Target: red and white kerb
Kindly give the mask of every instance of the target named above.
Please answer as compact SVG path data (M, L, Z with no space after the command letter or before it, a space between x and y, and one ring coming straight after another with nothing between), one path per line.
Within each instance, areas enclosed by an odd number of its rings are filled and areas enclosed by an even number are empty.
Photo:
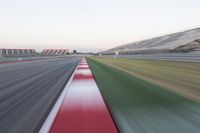
M50 130L51 133L116 133L118 132L114 123L106 106L97 86L89 67L85 59L83 58L79 64L75 72L75 74L72 81L68 91L55 118Z

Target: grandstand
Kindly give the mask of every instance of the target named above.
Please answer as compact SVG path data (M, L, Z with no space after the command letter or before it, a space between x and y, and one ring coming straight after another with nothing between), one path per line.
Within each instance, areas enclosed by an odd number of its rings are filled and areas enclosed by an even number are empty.
M200 39L197 39L193 41L184 45L180 46L173 50L175 51L190 52L191 51L196 52L200 51Z
M39 54L33 49L0 49L0 53L1 57L31 57L36 56Z
M161 53L180 52L187 52L200 51L200 28L196 28L198 29L187 30L189 31L180 32L163 36L145 40L137 42L127 44L116 47L103 52L101 53L104 54L115 54L116 51L119 51L119 54L125 54L152 53Z
M68 55L69 54L69 50L67 49L44 49L40 55L43 56L59 56Z
M67 49L44 49L41 53L37 53L34 49L0 49L0 57L28 57L43 56L60 56L67 55L69 54L69 50Z

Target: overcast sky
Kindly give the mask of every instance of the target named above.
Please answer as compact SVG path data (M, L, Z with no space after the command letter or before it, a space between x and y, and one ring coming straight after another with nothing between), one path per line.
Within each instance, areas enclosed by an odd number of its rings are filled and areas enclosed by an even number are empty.
M198 27L200 27L200 19L199 15L200 11L200 0L0 0L0 48L7 48L66 48L84 50L103 50L111 48L118 45L141 40L157 36Z

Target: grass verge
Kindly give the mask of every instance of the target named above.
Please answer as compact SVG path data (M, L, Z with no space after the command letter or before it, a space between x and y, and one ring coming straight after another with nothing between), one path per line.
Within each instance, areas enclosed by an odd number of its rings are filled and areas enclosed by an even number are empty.
M125 133L163 133L174 133L183 132L198 133L200 129L200 105L197 103L185 98L181 96L166 90L161 87L145 81L120 70L101 63L96 61L92 59L87 59L88 62L95 77L98 86L106 103L109 108L114 119L120 132Z
M140 60L132 59L118 58L104 57L93 57L92 59L122 70L127 72L135 76L145 80L163 87L164 88L169 89L169 90L198 101L200 100L200 63L179 62L163 61Z

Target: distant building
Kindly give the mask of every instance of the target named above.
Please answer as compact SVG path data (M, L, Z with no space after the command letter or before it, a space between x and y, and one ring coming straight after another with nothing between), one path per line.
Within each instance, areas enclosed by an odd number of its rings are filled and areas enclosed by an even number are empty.
M177 52L181 53L198 52L200 48L200 28L196 28L198 29L194 29L176 33L166 35L140 41L126 44L118 46L102 52L103 55L116 55L116 53L114 52L119 51L120 56L121 55L138 54L143 54L162 53L172 53Z
M33 49L0 49L0 56L3 57L27 57L36 56L39 54Z
M115 51L115 54L116 56L119 55L119 51Z
M77 50L73 50L73 54L76 54L77 52Z
M69 54L69 50L67 49L44 49L41 54L41 56L57 56L68 55Z
M0 57L2 57L2 49L0 49Z

